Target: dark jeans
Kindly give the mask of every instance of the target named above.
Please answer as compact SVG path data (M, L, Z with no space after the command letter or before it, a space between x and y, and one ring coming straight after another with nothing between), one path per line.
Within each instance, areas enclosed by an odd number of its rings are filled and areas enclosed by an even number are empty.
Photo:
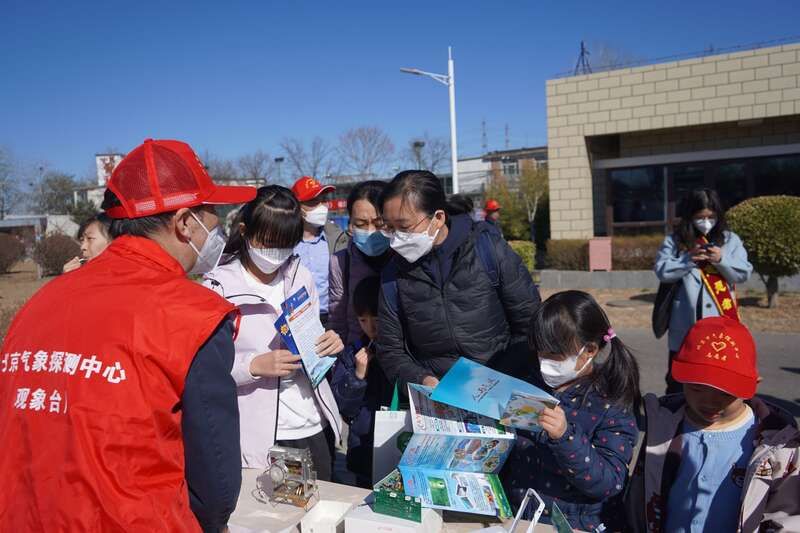
M335 455L335 437L331 427L329 425L321 432L306 438L294 440L284 440L276 441L276 445L301 449L306 448L310 448L316 474L318 480L327 481L332 481L333 463Z
M683 392L683 384L676 381L672 378L672 374L671 370L673 361L678 352L670 351L669 352L668 371L665 377L665 379L667 386L666 394L671 394Z

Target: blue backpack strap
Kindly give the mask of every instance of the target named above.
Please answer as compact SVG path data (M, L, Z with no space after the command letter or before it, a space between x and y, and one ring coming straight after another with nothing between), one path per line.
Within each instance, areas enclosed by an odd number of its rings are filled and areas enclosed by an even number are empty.
M478 254L492 286L496 291L500 286L500 277L498 265L494 247L490 234L489 228L480 228L476 246Z

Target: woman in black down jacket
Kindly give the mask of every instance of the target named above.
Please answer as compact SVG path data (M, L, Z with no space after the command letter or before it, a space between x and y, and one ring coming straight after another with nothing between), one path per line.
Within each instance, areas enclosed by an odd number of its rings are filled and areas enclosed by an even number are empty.
M403 385L409 382L435 386L442 375L462 356L524 379L540 383L538 365L527 349L526 341L530 320L540 303L539 294L520 258L494 228L482 222L474 222L466 215L448 216L446 197L439 179L428 171L409 170L399 173L389 184L382 195L382 213L386 234L398 255L382 273L382 295L380 299L377 355L389 380Z

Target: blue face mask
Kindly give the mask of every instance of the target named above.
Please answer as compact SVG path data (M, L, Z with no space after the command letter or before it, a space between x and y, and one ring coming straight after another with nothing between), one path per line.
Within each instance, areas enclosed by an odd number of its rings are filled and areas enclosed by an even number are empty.
M390 240L379 231L370 232L366 230L354 229L352 239L357 248L367 256L375 257L383 254L389 247Z

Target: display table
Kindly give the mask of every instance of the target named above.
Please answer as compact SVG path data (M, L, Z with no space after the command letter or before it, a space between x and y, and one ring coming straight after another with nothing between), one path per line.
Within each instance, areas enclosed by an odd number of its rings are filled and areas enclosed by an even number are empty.
M305 513L302 509L286 504L263 503L254 496L256 492L256 479L263 471L259 469L242 469L242 485L236 509L229 521L230 533L294 533L300 531L300 522ZM368 490L329 482L319 481L320 499L347 502L357 505L366 505L366 500L372 493ZM454 514L444 513L444 532L467 532L498 523L496 519L476 515ZM535 529L536 533L547 533L555 531L551 526L539 524ZM527 522L520 522L516 532L523 533L527 527ZM510 519L505 525L510 526Z

